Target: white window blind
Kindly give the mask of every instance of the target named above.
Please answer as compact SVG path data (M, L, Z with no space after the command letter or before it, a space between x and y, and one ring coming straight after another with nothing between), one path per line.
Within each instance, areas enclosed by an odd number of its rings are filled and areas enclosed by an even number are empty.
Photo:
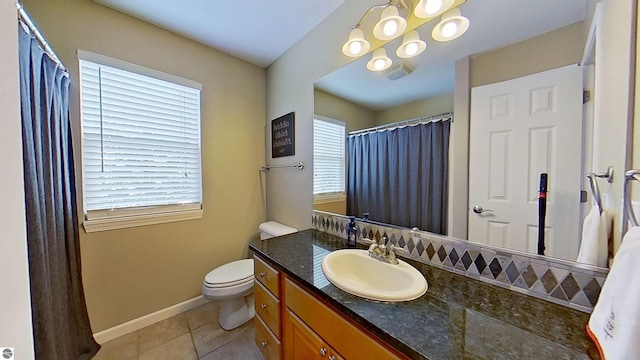
M201 182L200 117L200 89L187 86L85 60L80 59L82 128L84 209L88 220L110 216L152 213L201 208L202 199Z
M345 124L338 121L320 119L314 118L313 133L314 185L314 194L343 193L345 189L345 149L346 133Z

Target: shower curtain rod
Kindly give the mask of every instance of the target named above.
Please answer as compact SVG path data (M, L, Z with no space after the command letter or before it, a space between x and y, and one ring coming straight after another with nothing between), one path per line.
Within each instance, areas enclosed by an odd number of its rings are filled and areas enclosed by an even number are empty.
M436 115L430 115L396 122L384 125L349 132L349 136L378 131L390 129L398 127L412 125L412 124L426 123L443 120L450 117L453 118L453 112L449 112Z
M58 66L68 75L68 71L67 69L59 58L49 44L46 39L35 24L20 2L16 0L16 5L18 12L18 16L21 23L25 25L31 33L38 41L41 45L44 50L51 59L55 61Z

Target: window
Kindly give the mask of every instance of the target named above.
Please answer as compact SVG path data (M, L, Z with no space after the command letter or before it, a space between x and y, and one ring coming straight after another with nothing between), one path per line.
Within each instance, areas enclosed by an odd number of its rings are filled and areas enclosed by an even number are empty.
M91 53L79 51L82 129L84 227L87 232L197 218L202 216L200 128L200 95L201 85L188 80Z
M314 175L314 188L313 190L315 199L324 198L329 198L344 197L345 193L345 152L346 130L345 124L339 121L318 116L315 116L313 126L313 145Z

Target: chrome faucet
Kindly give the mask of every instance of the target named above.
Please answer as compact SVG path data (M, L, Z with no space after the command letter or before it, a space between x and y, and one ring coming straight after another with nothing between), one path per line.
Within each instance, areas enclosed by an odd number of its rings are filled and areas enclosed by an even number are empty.
M408 254L408 251L400 247L398 247L392 244L388 247L386 246L387 238L383 236L379 243L374 238L373 240L365 238L362 240L366 243L370 244L368 251L370 257L387 263L394 264L399 264L396 253L400 252Z

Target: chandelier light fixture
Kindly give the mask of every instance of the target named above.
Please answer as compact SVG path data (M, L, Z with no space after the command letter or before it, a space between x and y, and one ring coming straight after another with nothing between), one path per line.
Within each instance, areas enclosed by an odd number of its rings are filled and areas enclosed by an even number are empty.
M461 36L469 28L469 20L462 16L458 8L452 8L457 2L458 6L462 1L452 0L391 0L387 3L373 6L367 10L358 23L352 27L347 41L342 47L343 54L350 57L359 57L369 52L371 44L366 38L362 25L368 16L382 8L379 20L373 27L371 36L375 37L374 45L379 46L380 40L384 42L392 40L404 34L402 43L395 52L396 56L404 59L416 56L425 51L426 47L425 41L421 40L417 31L413 30L406 32L408 24L408 17L413 16L428 21L442 15L441 21L436 25L432 32L433 39L440 42L453 40ZM391 66L392 60L386 55L386 51L381 47L373 52L371 60L367 64L367 68L372 71L382 71ZM415 20L412 26L415 27Z

